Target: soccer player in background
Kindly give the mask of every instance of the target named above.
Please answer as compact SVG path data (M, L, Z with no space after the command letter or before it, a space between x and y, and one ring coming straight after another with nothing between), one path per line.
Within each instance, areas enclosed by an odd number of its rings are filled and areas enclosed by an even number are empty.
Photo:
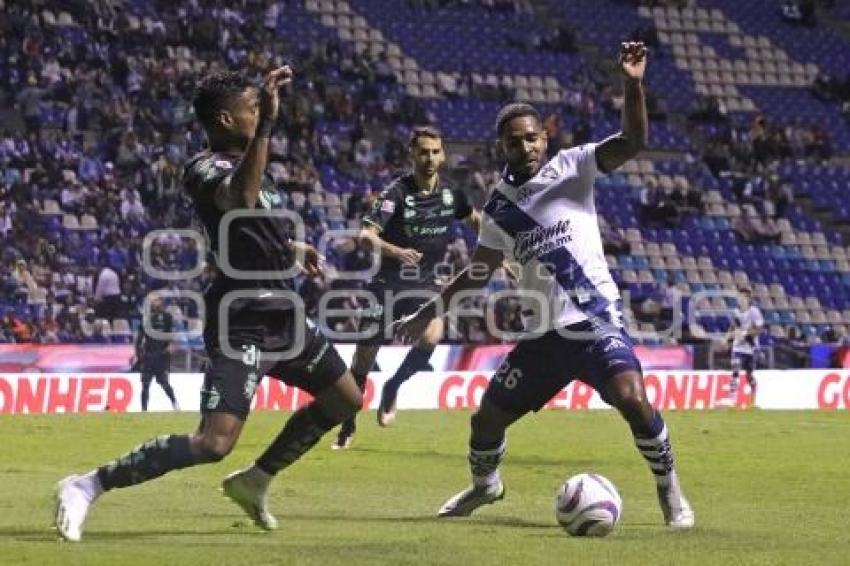
M625 85L622 131L597 144L592 143L562 151L545 164L547 138L537 111L525 103L508 104L498 113L496 129L507 163L505 175L484 207L477 246L469 267L444 289L439 296L401 323L398 335L413 340L458 292L481 288L506 255L520 266L517 283L528 314L526 328L529 334L514 347L492 379L472 420L469 457L473 485L449 499L438 512L441 517L467 516L482 505L501 500L506 492L498 470L506 451L506 428L530 411L536 411L567 384L578 377L596 389L604 401L616 408L630 425L635 444L655 477L658 499L667 526L690 529L694 523L694 514L681 489L667 428L662 417L647 401L640 365L630 339L623 328L619 292L606 266L592 193L596 173L610 173L637 154L647 144L648 122L642 82L646 64L646 49L642 43L624 43L619 58Z
M142 411L147 411L151 383L155 379L169 399L174 410L180 410L169 380L169 375L171 358L170 351L170 341L149 336L146 331L148 327L157 332L170 334L173 330L173 317L164 309L164 303L161 297L156 296L151 300L149 317L146 324L139 329L134 346L135 354L130 366L137 366L142 381L141 402Z
M267 374L309 392L315 400L293 413L281 431L250 468L230 474L223 482L223 491L249 515L258 526L269 530L277 527L277 520L267 511L267 487L274 476L312 448L326 432L356 412L362 404L362 394L338 354L314 325L302 318L304 309L284 294L291 289L291 282L282 276L298 256L308 273L317 271L319 258L314 248L291 240L291 223L274 213L284 201L266 172L269 141L279 110L279 88L291 80L292 70L286 66L270 72L259 89L238 73L211 73L200 82L194 101L195 112L207 135L210 149L191 158L185 167L184 186L192 199L218 260L223 261L225 243L231 267L258 279L232 277L223 268L205 294L207 316L204 337L210 359L201 394L201 421L195 433L164 435L141 444L125 455L85 474L68 476L59 483L55 525L66 540L79 541L89 506L104 492L145 482L177 469L219 461L230 453L242 430L258 382ZM217 241L221 222L231 219L226 242ZM227 343L242 355L227 356ZM231 302L231 290L242 295ZM294 356L281 353L294 349ZM276 353L283 361L271 359Z
M732 363L732 377L729 396L731 403L734 404L737 394L740 373L742 368L751 390L751 405L755 406L757 384L754 374L755 365L754 361L759 335L765 324L762 312L752 301L752 293L750 289L742 289L739 294L739 306L735 313L734 325L731 331L732 335L731 357Z
M413 170L392 181L380 194L363 220L365 226L360 235L360 242L379 251L381 258L380 268L369 287L378 303L362 315L360 331L370 335L357 344L352 364L352 373L362 389L381 345L385 340L385 329L391 326L393 319L411 314L438 291L439 268L452 237L452 225L455 220L464 220L477 234L479 215L471 206L463 191L452 187L441 179L439 171L446 158L440 132L432 126L414 127L408 143ZM380 426L388 426L395 418L397 393L403 383L417 372L430 369L429 359L443 335L444 326L442 318L433 318L394 374L383 386L377 416ZM342 424L333 449L344 449L350 447L356 427L353 416ZM405 296L404 293L419 293L415 296Z

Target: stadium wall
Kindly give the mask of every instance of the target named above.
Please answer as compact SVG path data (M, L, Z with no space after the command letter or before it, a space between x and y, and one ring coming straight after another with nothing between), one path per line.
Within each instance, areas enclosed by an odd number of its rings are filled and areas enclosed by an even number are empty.
M141 384L137 373L0 373L0 414L50 414L103 412L138 412ZM850 409L850 370L763 370L756 373L759 383L757 407L763 409L791 410L798 409L842 410ZM731 375L726 372L669 370L665 371L648 371L645 376L649 400L656 406L666 410L701 410L714 408L728 397ZM469 409L477 406L489 380L490 372L438 372L416 374L400 393L399 407L403 409ZM309 402L309 395L273 379L265 379L257 389L253 405L255 410L292 410ZM573 382L548 403L547 409L579 410L608 408L591 388L580 382ZM202 373L172 374L171 381L181 407L193 412L199 408ZM366 394L366 405L374 410L379 402L376 393L391 374L387 372L372 372L369 377ZM162 391L154 384L151 391L150 411L172 410ZM743 384L734 400L734 406L744 409L750 406L748 386Z

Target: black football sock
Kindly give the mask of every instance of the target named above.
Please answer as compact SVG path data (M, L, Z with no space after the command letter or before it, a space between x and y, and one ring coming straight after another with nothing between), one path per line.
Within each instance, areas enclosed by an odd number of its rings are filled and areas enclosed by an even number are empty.
M419 371L430 369L429 360L434 350L433 346L425 346L417 345L411 348L403 361L392 377L385 383L384 387L387 397L386 401L390 403L394 402L399 388L406 381L413 375Z
M163 390L169 399L173 406L176 402L176 398L172 387L168 381L160 383Z
M188 435L163 435L137 446L128 453L104 466L97 469L97 476L105 490L130 486L148 481L169 472L202 463L212 461L210 458L192 454L190 448Z
M147 411L149 400L150 382L143 382L142 386L141 397L141 405L142 411Z
M313 447L325 433L339 423L322 414L317 404L313 402L308 405L297 410L286 423L283 429L266 450L256 461L256 466L269 475L273 475L292 464Z

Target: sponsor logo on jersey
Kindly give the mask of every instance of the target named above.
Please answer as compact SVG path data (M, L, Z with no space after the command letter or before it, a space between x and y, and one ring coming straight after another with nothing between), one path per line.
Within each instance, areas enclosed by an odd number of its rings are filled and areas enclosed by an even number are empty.
M450 189L444 189L442 192L442 201L444 205L449 206L453 205L454 201L454 197Z
M388 199L382 201L380 206L380 210L385 213L389 214L393 214L395 211L395 202Z
M572 240L569 220L560 220L555 223L545 227L539 226L531 230L519 232L515 239L513 254L519 263L524 265L533 257L538 257L555 249L562 247Z
M233 164L229 161L225 160L216 160L214 163L215 166L219 168L228 170L233 168Z
M546 165L537 175L542 179L548 180L550 181L558 179L558 172L554 166L550 165Z

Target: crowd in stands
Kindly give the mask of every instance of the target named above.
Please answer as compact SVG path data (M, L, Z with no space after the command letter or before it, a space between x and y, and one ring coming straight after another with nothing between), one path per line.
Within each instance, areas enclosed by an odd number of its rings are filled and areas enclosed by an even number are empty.
M9 4L0 31L1 83L6 101L23 119L22 129L0 131L2 265L0 269L0 302L5 306L0 340L19 342L97 342L110 339L102 330L114 319L139 320L141 300L150 290L159 288L201 290L209 280L208 270L190 281L159 280L143 269L143 239L152 229L193 227L191 205L181 191L180 178L183 160L203 147L203 135L191 115L190 103L195 79L205 72L240 66L258 77L269 65L297 59L297 79L285 102L279 127L270 144L270 174L290 195L289 207L302 214L308 240L316 244L327 229L356 228L376 191L407 166L405 138L411 125L434 122L421 103L398 87L392 74L340 42L324 39L307 46L290 45L274 32L276 3L240 2L152 3L147 13L120 12L108 2ZM149 250L151 266L164 271L188 271L201 260L192 238L165 237L154 240ZM339 238L330 251L330 276L336 267L350 268L363 258L351 239ZM321 291L352 284L332 277L297 281L313 310ZM457 244L448 251L448 259L461 264L469 260L464 234L459 227ZM461 340L488 341L479 324L459 329ZM515 306L499 308L499 318L518 319ZM198 315L192 307L177 310L178 321ZM339 328L353 327L354 320L340 322ZM495 1L495 7L506 10L509 3ZM388 132L389 136L370 136L369 131Z

